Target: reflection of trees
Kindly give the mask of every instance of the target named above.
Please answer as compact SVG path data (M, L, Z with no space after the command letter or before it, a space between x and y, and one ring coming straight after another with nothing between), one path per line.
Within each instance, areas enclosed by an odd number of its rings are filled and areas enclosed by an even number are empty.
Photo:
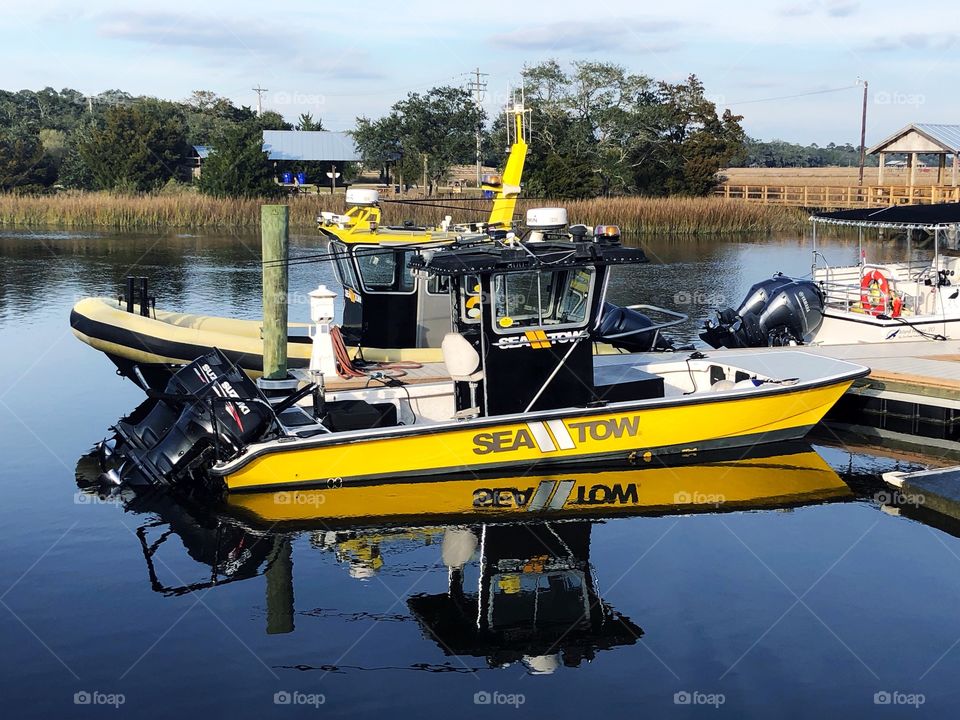
M0 236L0 313L10 319L29 320L39 306L68 308L78 299L89 296L116 296L122 293L127 275L147 276L158 306L168 310L249 318L257 318L261 309L260 238L255 234L179 234L173 231L154 234L125 234L88 231L43 231L9 231ZM326 261L290 267L291 320L308 321L307 293L321 282L333 285L332 271ZM291 238L291 257L322 253L326 244L312 235Z

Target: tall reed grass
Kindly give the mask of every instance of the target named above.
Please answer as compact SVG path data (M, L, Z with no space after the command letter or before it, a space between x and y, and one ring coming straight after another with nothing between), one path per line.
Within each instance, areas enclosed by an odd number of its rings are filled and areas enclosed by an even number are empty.
M253 230L259 227L260 205L266 202L282 202L290 204L290 222L293 227L302 230L314 227L317 214L324 210L343 213L344 195L301 195L279 200L245 199L219 199L188 192L177 194L122 195L107 193L66 193L48 196L0 194L0 227L109 228L119 230L158 230L170 228ZM619 197L572 201L523 199L518 204L518 218L530 207L562 206L567 208L571 223L598 224L619 224L625 231L644 234L702 235L720 233L749 233L800 229L805 226L806 214L796 209L747 203L719 198L664 198ZM399 224L407 220L419 225L437 223L449 214L457 221L484 219L490 208L490 201L446 196L425 201L383 202L384 224Z

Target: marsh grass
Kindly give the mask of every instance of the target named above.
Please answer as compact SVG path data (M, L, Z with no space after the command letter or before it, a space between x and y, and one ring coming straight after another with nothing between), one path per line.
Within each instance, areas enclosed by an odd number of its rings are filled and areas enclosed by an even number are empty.
M170 228L253 230L259 227L260 205L269 202L289 203L291 226L299 230L313 229L319 211L344 212L344 195L300 195L279 200L215 198L190 192L177 194L64 193L46 196L0 194L0 227L108 228L118 230L160 230ZM722 233L749 233L802 229L806 223L806 214L797 209L746 203L718 198L665 198L618 197L570 201L526 199L518 203L518 217L522 219L526 210L532 207L561 206L568 208L570 223L599 224L604 223L619 224L625 231L643 234L651 233L694 236ZM383 202L384 224L400 224L408 220L418 225L437 223L449 214L457 221L484 219L490 206L488 201L447 196L425 201Z

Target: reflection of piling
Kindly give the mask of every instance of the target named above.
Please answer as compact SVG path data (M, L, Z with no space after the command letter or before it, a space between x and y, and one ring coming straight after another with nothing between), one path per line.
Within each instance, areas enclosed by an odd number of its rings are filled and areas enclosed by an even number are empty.
M263 280L263 370L265 379L285 379L287 374L287 316L289 207L285 205L264 205L261 209Z
M292 546L288 538L277 538L273 557L265 572L266 582L267 634L280 634L292 632L294 628L294 602L292 556Z

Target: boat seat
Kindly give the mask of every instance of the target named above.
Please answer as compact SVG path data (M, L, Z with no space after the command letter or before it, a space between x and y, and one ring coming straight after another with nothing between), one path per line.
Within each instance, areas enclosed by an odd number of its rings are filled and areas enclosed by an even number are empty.
M467 382L470 390L470 407L458 410L454 415L454 419L466 419L477 417L480 413L480 409L477 403L477 385L484 377L480 357L473 345L462 335L458 333L447 333L442 340L441 347L445 367L452 380L456 382Z
M475 383L483 379L483 372L480 366L480 357L476 350L464 336L458 333L447 333L442 340L441 347L444 363L448 373L453 381L470 382Z

